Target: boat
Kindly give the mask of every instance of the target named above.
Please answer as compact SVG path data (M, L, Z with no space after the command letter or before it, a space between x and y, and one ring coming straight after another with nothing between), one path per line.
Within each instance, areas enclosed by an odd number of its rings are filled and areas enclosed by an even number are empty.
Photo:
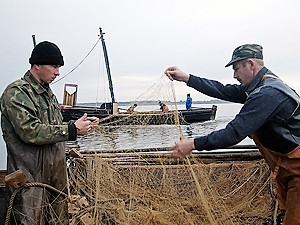
M156 111L144 112L136 112L129 114L131 115L125 114L118 114L100 119L100 125L116 125L114 126L123 125L153 125L174 124L187 125L192 123L201 122L212 120L215 118L217 106L213 105L212 108L196 108L189 110L180 110L165 112Z
M108 105L103 103L99 108L93 107L76 106L74 107L63 107L61 110L65 122L72 120L78 120L85 112L90 116L94 116L100 118L99 124L102 125L153 125L172 124L176 124L176 118L178 114L179 124L184 125L211 120L214 120L216 115L217 107L218 106L214 105L210 108L202 108L198 107L187 110L172 110L168 112L155 111L143 112L134 112L130 114L124 113L112 113L112 109Z
M61 110L63 117L63 121L67 122L71 120L78 120L85 112L90 116L95 116L99 118L102 125L139 125L137 124L148 125L174 124L178 119L180 124L187 124L206 121L215 119L217 108L216 104L209 108L203 108L197 107L187 110L171 110L168 112L155 111L145 112L134 112L129 115L126 111L124 112L118 108L118 104L115 100L113 88L113 84L111 76L107 50L103 34L101 27L99 37L100 37L102 44L104 55L111 99L111 102L107 103L103 103L100 107L80 106L77 105L77 91L78 85L74 84L65 84L63 104L61 106ZM73 93L68 92L68 88L74 88Z

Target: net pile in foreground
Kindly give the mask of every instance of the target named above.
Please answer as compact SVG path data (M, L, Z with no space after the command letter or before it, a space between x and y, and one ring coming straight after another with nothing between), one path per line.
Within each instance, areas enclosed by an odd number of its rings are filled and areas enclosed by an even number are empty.
M72 220L72 224L126 224L130 225L143 224L167 225L182 224L261 224L268 218L272 218L275 210L275 198L273 194L273 186L268 168L262 159L258 159L246 161L207 160L195 156L181 160L175 160L167 156L158 156L154 154L143 154L139 153L127 154L111 153L107 154L86 154L83 159L74 159L70 161L69 170L69 179L71 195L79 200L70 205ZM85 201L80 207L79 201Z

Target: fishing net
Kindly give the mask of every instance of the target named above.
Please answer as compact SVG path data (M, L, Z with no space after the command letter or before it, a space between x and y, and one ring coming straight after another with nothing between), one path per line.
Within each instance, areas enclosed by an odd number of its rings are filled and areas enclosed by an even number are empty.
M189 111L178 109L173 83L163 74L156 82L127 106L127 108L121 107L118 108L118 113L113 115L107 116L99 120L102 126L136 125L147 125L176 124L188 124L192 120L197 119L197 122L214 119L216 112L216 107L214 106L207 108L191 108Z
M196 126L185 126L184 120L177 107L173 83L164 76L129 105L137 104L131 113L124 110L124 116L117 118L104 118L99 126L96 126L90 134L73 143L69 142L67 146L68 160L68 212L71 225L177 225L186 225L206 224L211 225L268 224L276 217L276 205L273 187L269 169L257 151L243 151L235 153L213 153L201 154L196 151L190 156L181 160L170 158L168 151L168 147L178 140L194 134L204 134L215 130L217 125L214 121L208 121ZM157 116L156 121L160 120L158 124L149 121L154 118L152 111L161 111L158 101L164 102L172 113L161 113L165 116ZM59 217L50 209L54 202L45 204L45 212L55 218ZM140 112L142 107L150 109L141 116L137 116ZM55 224L64 224L56 220ZM57 198L57 203L63 199ZM53 224L49 218L48 224Z
M89 218L88 224L197 224L260 224L273 214L275 206L272 183L269 178L269 171L263 160L210 163L204 163L199 158L195 157L179 161L170 159L164 156L157 157L135 153L130 155L120 156L118 154L92 155L85 156L84 159L74 159L69 167L70 187L73 196L77 196L78 200L72 203L70 208L77 208L76 212L72 212L72 224L82 224L85 218ZM84 199L85 203L84 208L77 202Z
M224 155L219 153L205 154L194 152L192 156L181 160L172 159L168 153L168 146L172 145L177 140L189 135L187 126L181 124L180 114L177 108L173 84L164 76L144 93L132 102L131 106L138 103L133 112L127 116L117 120L104 123L94 129L94 133L80 140L81 144L80 150L82 154L78 159L70 156L68 171L69 175L70 193L73 200L69 205L71 220L71 224L126 224L130 225L141 224L145 225L204 224L260 224L267 221L271 221L276 207L273 192L273 184L270 178L270 171L257 151L239 152L233 155L229 153ZM172 120L172 125L157 125L149 124L149 116L139 117L133 116L143 104L157 103L159 100L168 103L169 109L174 110L171 119L168 115L164 119ZM215 127L213 122L207 121L200 127L208 132L214 131ZM138 140L141 135L145 138L141 144ZM172 137L165 141L164 136ZM69 148L76 147L77 143Z

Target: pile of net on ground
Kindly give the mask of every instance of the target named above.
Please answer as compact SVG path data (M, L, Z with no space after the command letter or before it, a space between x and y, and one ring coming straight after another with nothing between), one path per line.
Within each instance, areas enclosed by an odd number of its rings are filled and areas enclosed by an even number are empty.
M138 224L172 225L199 224L252 224L260 224L273 216L275 208L275 202L273 192L273 184L270 178L269 169L262 159L247 161L216 162L204 163L197 157L181 160L176 160L167 157L158 159L155 164L145 164L128 165L125 158L124 163L113 159L120 157L116 154L103 158L98 155L88 154L82 159L74 159L69 162L69 177L70 191L73 198L77 198L77 202L70 203L69 208L71 219L71 224L108 224L112 225L119 224L133 225ZM152 156L138 156L142 161L147 162L147 158ZM82 204L78 204L81 200Z

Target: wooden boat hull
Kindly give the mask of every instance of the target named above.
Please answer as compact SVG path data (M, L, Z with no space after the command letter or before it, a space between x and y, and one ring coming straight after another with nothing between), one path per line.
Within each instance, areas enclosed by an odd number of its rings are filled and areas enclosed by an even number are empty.
M68 108L61 108L61 112L63 116L63 121L66 122L70 121L71 120L76 120L78 119L86 113L89 115L87 116L95 116L99 118L100 119L104 118L112 114L112 110L108 109L104 109L96 107L80 107L74 106L76 107Z
M104 109L92 107L73 107L71 108L62 108L61 110L64 120L64 121L75 120L79 119L85 112L90 116L97 116L100 120L100 124L105 125L153 125L172 124L176 124L176 111L172 111L165 113L156 111L148 112L135 112L131 114L121 113L116 114L112 115L110 109ZM217 108L217 106L213 105L212 108L193 108L189 110L178 110L178 116L180 124L187 124L206 121L215 119Z

